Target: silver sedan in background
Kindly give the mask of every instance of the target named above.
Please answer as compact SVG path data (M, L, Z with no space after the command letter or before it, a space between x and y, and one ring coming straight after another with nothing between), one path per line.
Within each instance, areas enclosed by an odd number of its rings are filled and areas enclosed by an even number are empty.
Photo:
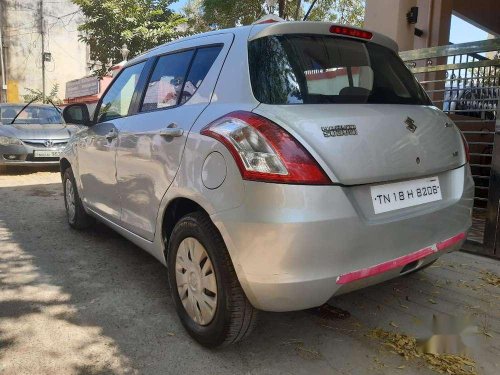
M59 161L59 156L72 134L78 130L78 126L65 124L59 109L52 105L36 104L0 104L0 170L10 166L38 166L57 165Z

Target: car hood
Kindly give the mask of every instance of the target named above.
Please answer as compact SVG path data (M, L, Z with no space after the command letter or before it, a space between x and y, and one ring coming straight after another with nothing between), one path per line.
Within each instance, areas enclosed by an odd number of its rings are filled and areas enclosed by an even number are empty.
M76 125L56 124L19 124L17 125L0 125L0 136L6 136L13 137L24 140L27 139L68 139L82 127Z

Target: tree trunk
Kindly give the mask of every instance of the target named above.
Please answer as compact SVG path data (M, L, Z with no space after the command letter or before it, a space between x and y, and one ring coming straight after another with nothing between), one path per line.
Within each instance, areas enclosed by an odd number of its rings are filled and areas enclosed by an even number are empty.
M286 19L285 18L285 13L286 15L285 8L286 0L279 0L278 4L279 6L279 17Z

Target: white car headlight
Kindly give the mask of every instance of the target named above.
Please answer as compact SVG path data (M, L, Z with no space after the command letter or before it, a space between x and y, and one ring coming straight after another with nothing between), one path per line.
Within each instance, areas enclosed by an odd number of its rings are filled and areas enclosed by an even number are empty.
M0 136L0 145L6 146L11 145L23 145L22 141L16 138L3 136Z

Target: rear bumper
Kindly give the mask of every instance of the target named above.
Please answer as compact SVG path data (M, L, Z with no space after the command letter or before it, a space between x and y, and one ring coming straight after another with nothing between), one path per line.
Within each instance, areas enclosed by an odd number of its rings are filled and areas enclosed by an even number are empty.
M217 213L212 217L224 238L241 284L252 304L257 308L270 311L285 311L305 309L321 305L332 297L398 276L407 264L413 262L412 268L406 268L403 273L425 265L447 252L459 249L471 224L471 215L473 200L473 183L469 167L465 166L439 175L443 197L441 201L377 215L373 214L368 186L346 188L335 186L309 186L283 185L247 182L245 202L238 208Z

